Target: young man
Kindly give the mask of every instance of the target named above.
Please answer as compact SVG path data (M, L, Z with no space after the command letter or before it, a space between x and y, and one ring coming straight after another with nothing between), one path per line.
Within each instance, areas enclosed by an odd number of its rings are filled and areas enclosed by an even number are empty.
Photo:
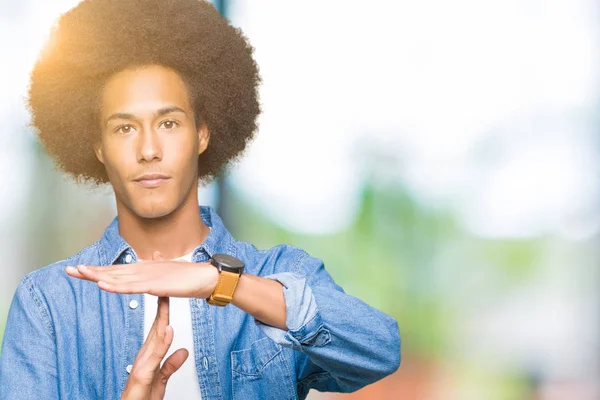
M351 392L393 373L400 365L400 338L396 320L346 293L333 280L320 260L289 244L263 250L233 238L211 206L198 206L197 185L212 180L225 164L239 157L255 131L259 108L256 89L260 81L252 50L240 30L227 24L210 4L193 0L85 0L62 17L32 73L29 100L32 122L46 148L61 169L81 183L113 186L118 214L99 240L75 255L25 275L19 285L10 308L0 360L0 399L304 399L309 390Z

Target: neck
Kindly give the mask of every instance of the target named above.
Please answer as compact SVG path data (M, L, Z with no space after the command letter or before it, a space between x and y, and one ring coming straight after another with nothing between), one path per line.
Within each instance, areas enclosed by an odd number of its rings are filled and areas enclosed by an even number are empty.
M198 246L202 244L209 233L209 229L203 222L199 212L197 190L192 189L183 204L171 213L165 216L157 218L141 218L117 199L117 205L119 229L119 233L128 244L130 244L140 259L147 260L152 260L152 253L158 250L164 259L168 260L180 257L191 252Z

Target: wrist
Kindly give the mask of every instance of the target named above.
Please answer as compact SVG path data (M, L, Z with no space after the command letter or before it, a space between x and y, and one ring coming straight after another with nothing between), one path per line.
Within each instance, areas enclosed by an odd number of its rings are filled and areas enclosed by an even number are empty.
M231 302L239 280L244 271L244 263L240 260L232 256L225 254L214 254L210 260L210 264L214 265L217 276L217 280L210 295L206 298L206 302L211 305L220 306L226 306Z
M132 384L129 379L126 384L123 392L121 396L120 400L148 400L149 395L148 391L138 385Z
M219 280L219 271L215 267L208 263L207 268L209 272L208 282L204 292L203 298L209 298L214 292L218 284Z

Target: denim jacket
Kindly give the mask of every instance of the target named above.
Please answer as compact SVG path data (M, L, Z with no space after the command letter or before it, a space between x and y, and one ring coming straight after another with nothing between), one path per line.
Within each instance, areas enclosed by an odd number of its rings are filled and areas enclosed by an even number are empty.
M193 262L207 262L214 253L226 253L243 260L247 273L279 281L283 286L288 331L266 325L234 306L219 307L208 305L204 299L190 298L194 346L190 353L195 363L203 400L230 399L304 399L311 388L321 391L351 392L393 373L400 365L400 336L396 320L343 291L327 272L322 261L293 246L279 245L267 250L259 250L251 244L234 239L211 206L198 206L202 219L211 229L203 244L194 249ZM70 277L64 270L67 265L107 265L137 262L137 254L119 234L117 216L98 241L72 256L25 275L18 286L10 307L0 358L0 399L119 399L128 378L128 371L143 343L143 295L110 293L99 289L95 283ZM140 306L129 307L135 299Z

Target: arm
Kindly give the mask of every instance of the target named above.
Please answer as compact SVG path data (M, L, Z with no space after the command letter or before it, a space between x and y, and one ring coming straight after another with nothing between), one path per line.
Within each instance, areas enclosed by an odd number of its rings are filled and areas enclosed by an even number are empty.
M248 274L242 274L240 278L233 297L232 304L251 315L257 320L265 324L287 331L286 320L286 306L283 291L283 287L280 282L270 279Z
M58 390L57 363L55 337L48 311L45 305L30 279L26 275L18 286L10 307L0 357L0 399L20 399L59 398Z
M350 392L376 381L394 372L400 364L400 340L397 322L393 318L352 296L347 295L333 280L325 269L322 261L297 250L282 257L280 253L270 261L276 266L287 266L287 271L261 277L243 274L234 295L233 304L253 316L260 329L275 342L303 353L296 357L297 380L300 389L315 387L320 390ZM218 280L216 268L208 263L201 265L176 261L162 262L155 261L107 267L93 266L65 271L71 276L97 282L101 289L117 293L148 293L158 296L193 297L206 298L213 292ZM131 272L123 276L123 271Z
M289 330L265 324L263 319L255 318L257 324L266 335L283 346L302 352L309 357L298 357L297 374L298 384L308 391L312 387L322 391L350 392L381 379L397 370L400 364L400 339L398 325L395 319L352 296L346 294L341 287L336 284L325 268L322 261L302 251L292 272L282 272L264 277L280 282L283 286L283 292L286 313L285 324ZM270 304L263 300L263 305L267 304L276 318L279 314L280 303ZM274 294L266 295L270 302L277 298Z

